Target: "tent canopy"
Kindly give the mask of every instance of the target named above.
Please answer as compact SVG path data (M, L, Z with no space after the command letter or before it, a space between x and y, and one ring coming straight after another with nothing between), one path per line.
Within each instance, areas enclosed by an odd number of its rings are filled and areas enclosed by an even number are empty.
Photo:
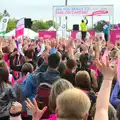
M38 33L35 32L30 29L26 28L24 28L24 37L28 37L32 39L35 39L33 38L38 37ZM5 36L6 38L9 37L15 36L15 29L14 29L8 33L7 32Z
M56 31L56 29L52 26L47 30L50 31Z

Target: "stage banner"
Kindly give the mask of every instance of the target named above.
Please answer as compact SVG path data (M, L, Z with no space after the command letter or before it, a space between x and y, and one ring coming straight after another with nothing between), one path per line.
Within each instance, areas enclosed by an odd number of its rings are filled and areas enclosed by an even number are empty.
M74 39L80 39L81 37L81 32L79 31L71 31L71 37ZM94 37L95 35L95 31L88 31L87 33L87 37L89 37L93 36Z
M120 40L120 30L111 30L110 33L110 42L115 45L116 42Z
M25 19L23 18L19 20L16 26L16 38L21 37L25 36L24 35L25 22Z
M56 38L56 31L40 31L39 33L39 37L41 37L45 39L49 39Z
M54 16L58 17L69 16L102 16L100 15L105 16L112 16L114 13L114 9L113 5L83 5L79 6L54 6L53 11L54 9L53 13L54 11Z

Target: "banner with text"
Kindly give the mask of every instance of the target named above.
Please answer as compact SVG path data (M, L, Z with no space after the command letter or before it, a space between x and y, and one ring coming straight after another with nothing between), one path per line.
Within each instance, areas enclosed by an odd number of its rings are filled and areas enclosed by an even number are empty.
M81 39L81 32L79 31L71 31L71 37L74 39ZM87 36L88 38L93 36L94 38L95 34L95 31L89 31L88 33L87 31Z
M45 39L49 39L56 38L56 31L40 31L39 33L39 37L41 37Z
M114 44L118 41L120 40L120 30L111 30L110 33L110 40L112 44Z
M114 13L114 9L113 5L107 5L109 6L105 5L84 5L86 6L82 5L80 6L55 6L54 9L54 16L58 17L69 16L102 16L100 15L105 16L112 16Z

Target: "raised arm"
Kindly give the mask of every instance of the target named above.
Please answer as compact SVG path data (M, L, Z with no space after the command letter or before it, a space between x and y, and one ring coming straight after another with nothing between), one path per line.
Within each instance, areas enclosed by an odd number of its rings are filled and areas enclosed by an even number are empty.
M94 120L108 120L108 109L110 94L112 82L112 80L115 74L115 70L113 70L109 65L109 61L107 57L106 59L106 66L101 60L101 63L98 59L97 62L97 64L100 70L103 72L104 76L104 80L102 84L101 88L98 95L96 106L96 111Z
M88 20L85 16L86 24L87 25L88 24Z

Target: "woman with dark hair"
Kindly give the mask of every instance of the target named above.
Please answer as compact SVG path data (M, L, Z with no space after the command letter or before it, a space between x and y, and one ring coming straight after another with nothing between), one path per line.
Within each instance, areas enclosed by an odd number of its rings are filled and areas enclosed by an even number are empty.
M9 81L9 75L8 70L4 68L0 68L0 120L9 120L9 113L10 103L14 101L16 97L16 96L12 88L12 86L10 82Z
M15 59L15 56L16 54L18 54L17 50L16 53L12 53L10 57L10 67L13 70L21 72L21 70L24 63L31 63L33 66L34 67L34 70L36 69L36 63L33 61L33 57L34 57L34 50L30 49L24 51L24 54L26 56L22 57L22 61L23 63L21 65L16 65L16 64L14 64L14 59ZM14 55L15 54L15 55ZM23 61L24 61L24 62Z
M73 86L75 86L75 73L77 66L77 64L75 60L73 59L69 59L66 64L66 67L68 68L66 68L62 77L63 78L67 80L71 83L72 83Z
M77 72L80 71L87 71L89 73L91 81L92 87L94 91L97 91L98 87L97 78L95 73L92 69L88 68L91 66L92 62L90 55L87 53L83 54L81 54L80 57L79 62L80 60L80 65L78 65Z

